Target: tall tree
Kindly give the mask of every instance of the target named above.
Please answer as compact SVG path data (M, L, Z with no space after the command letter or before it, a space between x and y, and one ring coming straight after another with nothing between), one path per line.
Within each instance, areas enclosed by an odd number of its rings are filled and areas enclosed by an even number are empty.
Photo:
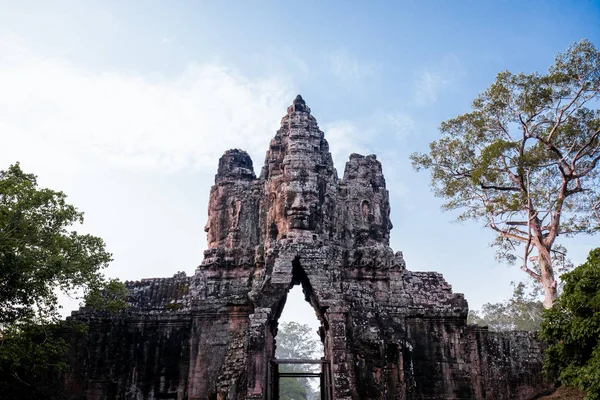
M317 333L313 332L309 325L299 323L291 321L287 321L280 324L276 338L276 357L280 359L313 359L320 353L322 354L322 345L318 339Z
M44 378L60 370L63 354L69 348L57 333L61 328L56 323L60 318L57 292L71 292L82 289L90 300L91 305L111 312L124 304L122 283L113 280L106 284L101 271L111 259L102 239L88 234L80 234L73 230L75 225L83 222L83 214L67 202L65 193L38 187L36 176L23 172L18 163L0 172L0 391L11 398L53 398L59 395L57 386L47 387L42 384L59 381ZM106 292L100 292L102 287L107 288Z
M584 40L571 46L564 54L559 53L547 73L516 74L506 71L499 74L493 84L472 102L472 111L442 123L440 129L443 138L430 143L430 153L410 155L416 170L431 169L432 185L436 195L447 200L443 207L447 210L460 209L459 220L478 219L497 234L498 255L513 264L521 258L521 269L542 286L544 294L544 307L550 307L557 294L555 273L556 261L565 256L556 249L557 237L598 232L598 202L600 195L599 163L600 157L600 111L596 108L600 93L600 54L591 42Z

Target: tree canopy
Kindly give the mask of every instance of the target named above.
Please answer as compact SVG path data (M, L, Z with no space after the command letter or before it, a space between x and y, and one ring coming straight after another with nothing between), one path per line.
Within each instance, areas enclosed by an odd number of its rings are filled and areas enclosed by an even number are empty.
M309 325L299 323L291 321L287 321L280 324L276 338L276 357L280 359L314 359L319 352L322 357L322 345L318 340L317 334L313 332Z
M23 172L18 163L10 166L7 171L0 171L0 326L6 326L19 322L35 320L46 321L58 315L58 303L56 289L67 292L83 287L94 288L102 282L101 269L107 266L112 256L106 251L104 242L101 238L86 234L79 234L71 228L76 224L83 223L83 213L66 202L66 195L62 192L38 187L36 176Z
M36 176L23 172L18 163L0 173L0 392L11 398L60 398L60 388L56 376L48 377L65 367L63 356L69 346L59 335L64 326L56 322L60 319L58 293L72 293L77 290L82 290L88 301L88 305L109 312L122 308L124 304L124 285L116 280L106 281L101 272L111 259L111 254L106 251L104 242L101 238L87 234L81 234L73 229L83 222L83 213L67 203L65 193L39 187Z
M447 210L461 210L458 220L478 220L497 233L498 254L512 264L521 259L521 268L544 288L544 306L550 307L556 295L555 270L565 254L556 247L557 237L597 232L600 226L600 180L599 176L600 144L600 112L597 108L600 91L600 53L591 42L584 40L573 45L564 53L559 53L546 73L516 74L506 71L499 73L494 83L472 102L472 111L444 122L440 125L441 139L431 142L429 153L411 155L414 168L431 170L431 183L436 195L447 200L443 206Z
M511 331L515 330L530 331L535 331L540 329L540 325L544 308L542 304L538 299L535 293L527 293L526 285L522 282L515 285L512 297L506 301L498 303L488 303L484 304L480 312L472 310L469 313L468 322L488 326L490 330L497 331Z
M585 263L560 278L565 282L563 292L558 298L553 307L544 313L542 324L542 338L548 341L550 345L546 352L545 369L550 376L564 385L578 387L587 392L587 400L600 400L600 248L591 251Z

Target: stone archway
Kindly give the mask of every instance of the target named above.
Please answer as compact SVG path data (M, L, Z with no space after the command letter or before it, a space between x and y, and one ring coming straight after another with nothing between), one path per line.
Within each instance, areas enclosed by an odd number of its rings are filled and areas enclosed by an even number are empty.
M272 352L273 356L269 361L267 379L267 389L266 400L279 400L281 384L286 380L299 379L311 379L319 385L318 398L322 400L329 400L333 398L333 379L331 365L331 359L324 355L332 353L326 350L325 343L330 344L329 335L329 326L322 309L319 305L318 298L313 289L308 276L301 264L300 258L296 257L292 262L292 279L286 294L279 302L270 324L270 332L272 339L267 342L273 344ZM277 354L278 344L279 322L288 299L290 291L297 286L301 288L304 299L310 306L320 323L318 331L319 341L323 344L321 353L309 357L296 355L286 357Z
M290 360L276 360L275 353L277 342L276 338L279 320L287 299L288 292L296 285L301 285L306 301L310 304L321 324L319 332L324 351L322 359L304 360L320 366L319 378L322 379L322 385L327 391L321 398L328 399L333 398L333 384L331 348L332 342L330 324L328 320L327 307L322 305L317 292L311 283L310 271L315 271L321 263L309 263L306 269L297 255L286 257L282 252L270 263L265 264L272 264L271 280L261 288L262 290L254 295L255 310L254 314L250 315L251 327L248 357L249 362L248 381L248 398L273 400L277 398L277 366ZM294 363L299 363L299 359L290 361Z

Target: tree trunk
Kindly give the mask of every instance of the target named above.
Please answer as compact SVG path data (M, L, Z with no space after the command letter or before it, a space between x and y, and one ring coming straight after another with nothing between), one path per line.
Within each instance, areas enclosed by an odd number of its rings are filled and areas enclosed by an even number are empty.
M545 248L543 245L537 245L538 255L538 261L540 265L540 282L542 285L544 293L544 299L543 304L546 309L551 308L557 295L557 283L555 278L549 249Z

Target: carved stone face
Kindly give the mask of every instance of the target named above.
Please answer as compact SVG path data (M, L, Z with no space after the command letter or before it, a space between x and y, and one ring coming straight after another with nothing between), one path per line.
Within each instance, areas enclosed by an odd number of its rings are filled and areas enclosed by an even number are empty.
M317 221L320 219L321 207L319 200L319 193L314 189L301 187L293 188L297 185L292 181L286 189L285 196L285 214L289 229L315 230L317 226Z
M270 212L272 220L276 223L279 235L285 234L291 230L305 230L318 231L321 225L322 215L322 207L320 201L321 197L316 184L316 177L303 174L290 174L292 179L276 182L271 188L269 199L271 203Z

